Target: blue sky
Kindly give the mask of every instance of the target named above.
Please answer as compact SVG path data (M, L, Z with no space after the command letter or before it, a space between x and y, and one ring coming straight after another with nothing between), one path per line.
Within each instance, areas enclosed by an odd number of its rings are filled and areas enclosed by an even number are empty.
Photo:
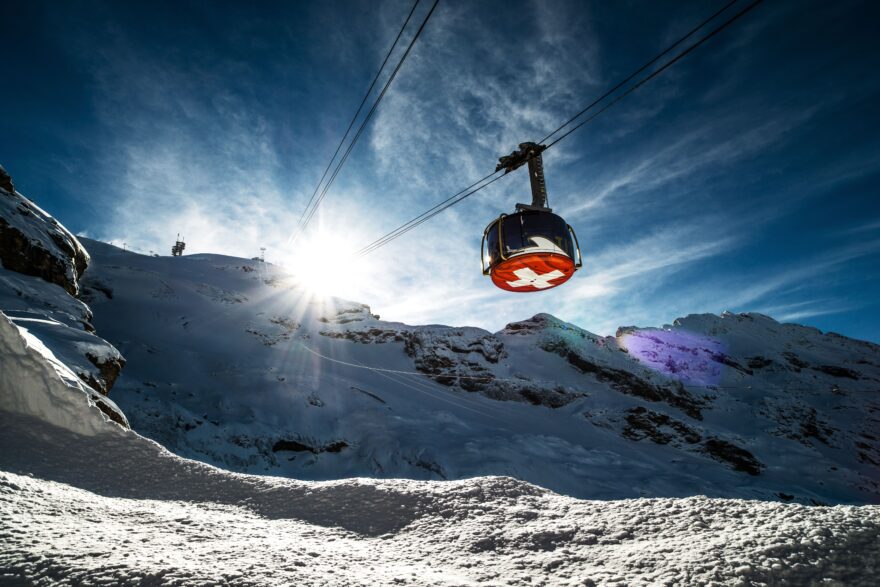
M710 43L544 155L551 206L577 229L586 265L565 287L527 296L498 291L478 272L480 236L487 222L529 196L525 172L515 173L370 256L338 282L340 295L370 304L385 319L421 323L469 324L495 329L543 310L602 334L613 334L618 325L660 325L694 312L756 311L856 337L880 342L880 75L880 43L875 33L879 9L867 2L767 2ZM266 246L269 260L295 267L308 252L287 247L288 238L339 138L412 3L408 2L4 2L0 67L0 159L21 189L76 233L166 253L178 232L185 234L189 252L215 252L250 257ZM540 138L722 4L718 2L480 2L443 0L322 207L314 227L328 239L359 248L494 169L496 159L523 141Z

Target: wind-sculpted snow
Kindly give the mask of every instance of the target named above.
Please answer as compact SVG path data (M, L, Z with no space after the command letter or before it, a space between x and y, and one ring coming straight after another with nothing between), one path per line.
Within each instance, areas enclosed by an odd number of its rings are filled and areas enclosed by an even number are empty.
M452 482L351 480L317 483L238 475L179 458L130 432L117 431L86 437L32 419L0 412L0 445L18 449L0 453L0 577L2 581L42 585L209 585L468 585L736 585L873 585L880 568L880 506L813 507L757 501L705 498L582 501L561 496L511 478L481 478Z
M0 409L11 413L35 416L41 420L86 435L93 435L105 429L111 420L127 428L129 422L114 403L87 386L35 336L26 329L15 325L6 315L0 312ZM1 445L7 451L15 444L9 442Z
M0 310L18 326L28 331L52 352L61 362L95 390L105 395L110 391L125 362L120 353L111 345L95 334L91 324L92 314L88 307L81 301L71 296L59 286L35 277L20 274L0 268Z

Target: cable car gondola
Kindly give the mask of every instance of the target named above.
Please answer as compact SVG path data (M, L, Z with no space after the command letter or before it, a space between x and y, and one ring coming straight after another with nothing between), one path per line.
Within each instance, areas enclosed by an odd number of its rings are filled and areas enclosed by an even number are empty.
M541 154L545 146L530 142L519 144L520 150L500 159L496 171L504 169L506 174L528 163L532 195L532 205L517 204L514 214L502 214L485 228L481 246L481 258L483 274L489 276L497 287L511 292L534 292L553 288L565 283L583 263L575 231L563 219L547 207L547 195Z

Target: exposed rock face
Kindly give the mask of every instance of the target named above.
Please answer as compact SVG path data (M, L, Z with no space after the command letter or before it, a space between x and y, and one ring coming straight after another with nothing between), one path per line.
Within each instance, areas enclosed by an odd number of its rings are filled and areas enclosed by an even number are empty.
M94 334L91 324L92 314L88 306L74 297L81 291L78 281L87 267L89 256L77 239L53 218L15 190L9 175L0 168L0 304L0 310L7 314L13 323L34 335L60 360L84 382L97 392L93 400L113 420L122 424L126 420L110 402L99 400L101 394L107 396L126 361L114 347Z
M280 439L272 447L272 452L280 452L284 451L297 452L309 452L313 454L328 453L338 453L349 446L345 441L337 441L322 445L308 444L300 440Z
M507 357L503 341L497 336L477 328L457 328L442 326L423 326L415 327L399 324L381 323L371 314L368 306L344 307L332 317L321 318L321 322L343 326L323 329L319 334L331 338L344 339L363 344L402 343L405 354L412 359L414 368L438 383L470 392L477 392L497 400L520 401L553 408L564 406L580 395L552 382L534 380L528 376L508 377L499 376L496 369Z
M29 200L13 190L11 180L0 182L0 261L6 269L20 273L36 276L62 287L75 297L79 290L77 282L79 277L87 267L89 256L79 241L53 218Z
M369 305L350 302L344 302L338 301L335 310L326 315L319 318L319 321L332 324L346 324L354 322L358 322L370 319L379 320L379 316L371 313Z
M100 378L90 377L85 381L105 395L107 395L121 372L125 364L125 359L120 356L101 356L86 352L86 358L99 370Z
M15 191L14 185L11 177L6 171L4 167L0 164L0 189L4 190L9 193L14 193Z
M93 397L93 400L98 408L114 422L125 428L131 428L125 416L119 408L113 404L112 405L103 399Z
M613 368L599 364L583 356L562 341L550 341L543 342L541 348L546 351L555 353L564 358L575 368L583 373L595 376L598 381L610 383L613 388L623 393L639 397L654 402L663 402L680 409L690 416L696 419L703 419L700 410L704 402L686 391L683 387L674 383L667 386L660 386L651 383L626 370Z
M702 439L700 432L686 424L667 415L649 410L641 405L627 411L626 418L627 426L623 432L623 436L635 440L649 439L658 444L698 444Z
M657 444L665 445L670 444L678 448L692 452L700 452L728 465L735 470L757 476L764 467L751 453L730 441L715 437L704 440L700 432L692 427L665 414L651 411L641 406L628 410L626 417L627 425L623 432L623 436L636 441L648 439Z
M679 409L697 420L701 419L701 408L705 405L705 400L690 393L676 381L666 380L662 385L651 381L651 372L635 361L622 354L615 338L600 337L546 314L539 314L522 322L508 324L499 334L521 337L528 336L536 338L536 344L540 349L560 356L575 369L594 378L600 382L609 384L617 391L653 402L662 402Z
M758 475L764 467L750 452L727 441L716 438L711 438L705 442L704 447L706 453L715 459L730 464L735 470L744 472L750 475Z

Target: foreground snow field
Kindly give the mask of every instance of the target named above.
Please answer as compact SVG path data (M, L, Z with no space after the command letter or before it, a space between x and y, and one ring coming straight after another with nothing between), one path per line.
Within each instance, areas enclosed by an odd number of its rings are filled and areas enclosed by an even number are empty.
M0 583L198 585L224 583L236 585L474 585L646 585L777 584L873 585L880 570L880 506L814 507L758 501L693 498L584 501L561 496L520 481L499 477L446 482L354 480L327 482L305 482L235 474L175 456L131 432L111 431L88 438L26 417L3 413L0 445L16 449L3 451L0 489Z

